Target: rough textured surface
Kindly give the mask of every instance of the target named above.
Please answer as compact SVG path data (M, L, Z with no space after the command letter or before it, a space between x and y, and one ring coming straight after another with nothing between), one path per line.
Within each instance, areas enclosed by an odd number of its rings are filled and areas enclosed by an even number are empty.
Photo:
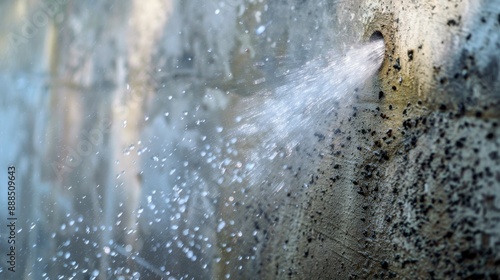
M279 211L273 211L272 203L268 204L268 213L257 214L255 229L261 234L259 241L261 254L257 269L263 278L325 279L406 278L445 278L498 279L500 271L500 203L499 126L500 98L498 58L500 54L498 1L485 1L480 5L473 1L428 1L424 3L401 3L397 1L356 1L339 4L336 9L337 20L318 12L314 13L323 23L340 24L339 40L350 42L365 40L377 29L383 33L387 46L386 60L378 77L378 89L371 92L357 93L358 101L338 110L326 140L332 143L325 150L308 189L295 199L284 198ZM285 23L290 37L305 33L313 24L313 19L305 16L316 4L302 4L296 1L297 16ZM277 9L288 10L292 4L288 3L288 9L276 3ZM257 225L262 222L269 226Z
M270 38L300 42L285 50L285 57L303 58L321 53L321 48L331 42L354 43L368 39L374 31L382 31L387 47L386 59L378 77L375 88L356 93L357 101L337 110L325 138L318 138L318 150L312 147L301 155L301 160L292 165L296 180L289 181L291 193L268 200L260 200L257 206L238 209L236 221L245 216L243 226L253 237L242 242L253 242L256 258L245 265L247 278L337 279L394 278L440 279L445 278L498 279L500 271L500 167L499 163L500 77L498 62L500 55L500 7L498 1L486 1L480 4L473 1L428 1L420 3L401 3L397 1L350 1L333 6L325 2L307 3L298 1L285 3L269 2L269 17L275 20L269 29ZM312 174L300 174L300 166L312 163L318 167ZM227 259L238 275L233 259L246 251L236 249ZM312 178L306 191L300 187L305 178ZM266 193L260 189L253 194Z

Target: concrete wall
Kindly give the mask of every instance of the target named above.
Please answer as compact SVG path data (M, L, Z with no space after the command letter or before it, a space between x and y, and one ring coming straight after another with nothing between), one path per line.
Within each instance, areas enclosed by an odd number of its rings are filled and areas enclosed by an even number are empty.
M286 279L445 278L498 279L500 263L500 127L500 1L367 1L167 1L109 1L105 2L57 0L51 15L28 39L12 45L9 35L16 33L42 9L41 1L21 1L0 4L5 14L0 30L1 80L5 92L0 99L4 119L17 120L18 130L12 122L2 122L2 131L11 131L11 142L2 135L2 169L11 164L18 166L20 189L20 223L24 229L18 236L25 249L18 258L24 280L71 275L81 280L97 271L102 279L138 272L148 279L167 277L167 272L178 278ZM299 68L310 59L323 56L330 50L343 51L355 43L367 41L374 31L381 31L386 41L386 57L380 73L345 101L333 105L336 110L325 118L320 137L313 136L289 157L261 162L260 172L249 173L238 181L239 164L220 165L228 157L234 164L259 150L259 137L238 145L239 154L231 153L226 141L238 127L235 118L242 110L241 96L272 90L282 81L279 73ZM71 167L70 148L77 149L93 129L101 129L101 139L79 163ZM142 258L131 260L125 248ZM267 101L254 99L253 107ZM253 83L265 77L266 84ZM114 253L101 256L106 248Z
M268 17L274 22L266 31L272 39L288 41L284 56L300 60L321 54L324 47L338 48L366 40L377 30L383 34L387 47L385 61L375 82L376 86L357 93L354 101L338 108L326 132L328 144L317 143L320 152L299 154L293 170L305 169L313 172L300 175L286 184L292 190L282 195L274 194L267 199L258 195L269 191L263 188L256 191L257 202L234 215L250 237L236 244L238 248L227 258L233 265L235 257L246 253L249 247L256 251L256 259L245 263L247 278L339 279L360 278L447 278L498 279L500 259L500 201L499 128L500 96L499 47L500 13L498 1L431 1L412 3L396 1L353 1L337 3L292 1L285 3L269 3ZM312 178L307 189L301 189L304 178ZM270 44L260 43L264 53L269 53Z
M263 278L323 279L408 278L432 279L439 278L497 279L500 272L500 215L499 114L500 110L499 31L499 1L422 1L418 2L384 1L350 1L340 3L330 11L327 4L317 10L318 4L297 2L284 5L274 4L285 16L294 4L293 17L282 21L290 37L306 38L310 35L317 46L329 41L317 39L320 34L332 34L337 41L352 43L367 40L374 31L382 31L387 46L386 58L373 89L357 94L357 101L339 108L329 127L332 137L313 175L316 179L299 197L284 198L279 210L268 210L269 219L257 216L263 238L259 240L261 253L257 268ZM310 32L316 20L327 26L317 32Z

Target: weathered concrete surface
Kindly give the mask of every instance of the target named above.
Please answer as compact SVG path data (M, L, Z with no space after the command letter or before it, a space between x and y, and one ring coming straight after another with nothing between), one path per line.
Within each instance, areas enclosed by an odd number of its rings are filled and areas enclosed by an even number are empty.
M339 109L330 126L332 145L327 147L319 160L316 155L304 156L302 164L311 161L319 166L314 174L301 175L315 178L305 192L288 193L287 197L260 198L258 204L238 211L235 220L245 220L241 226L254 236L245 241L255 244L255 261L246 262L245 278L343 279L352 278L498 278L500 257L500 202L499 127L500 98L498 58L500 53L498 33L500 29L498 1L480 3L455 1L402 4L398 1L355 1L334 6L323 3L268 3L273 25L266 30L272 38L289 42L284 56L298 59L318 54L323 46L337 42L354 43L365 40L377 29L385 36L387 47L386 59L378 78L378 88L357 94L358 101ZM233 273L240 271L234 261L247 247L240 245L227 258L231 263ZM273 52L267 43L261 43L262 53ZM254 195L265 193L264 189L258 189Z
M304 161L319 161L309 188L304 192L281 198L277 207L275 200L263 201L252 211L237 215L254 216L254 224L245 222L256 231L258 258L245 276L249 278L337 279L394 278L422 279L443 278L496 279L500 276L500 127L500 75L498 61L500 54L500 1L432 1L405 3L398 1L358 1L340 2L335 10L330 5L293 1L285 4L269 3L271 10L280 11L273 15L275 28L290 38L307 41L309 37L317 45L307 48L308 44L297 44L301 50L286 49L286 55L293 57L299 52L307 54L315 53L312 49L329 41L319 37L334 33L334 41L352 43L366 40L377 29L383 33L387 46L386 59L376 82L378 87L357 94L357 101L339 109L330 126L331 145L324 149L320 161L317 153L303 157ZM316 22L322 22L323 28L311 33Z

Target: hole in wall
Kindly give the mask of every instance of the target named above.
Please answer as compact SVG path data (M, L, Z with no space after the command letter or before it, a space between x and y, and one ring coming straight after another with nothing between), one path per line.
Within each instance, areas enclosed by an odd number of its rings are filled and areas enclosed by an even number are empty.
M370 36L369 41L371 42L379 40L384 40L383 34L379 31L376 31Z

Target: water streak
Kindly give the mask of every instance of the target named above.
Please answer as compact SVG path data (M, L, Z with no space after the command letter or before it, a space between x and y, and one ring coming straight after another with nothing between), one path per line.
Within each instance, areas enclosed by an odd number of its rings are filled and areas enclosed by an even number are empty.
M327 60L319 58L308 62L298 69L286 75L284 85L258 93L242 102L241 124L233 134L245 143L254 139L259 143L257 148L250 149L245 159L256 164L257 168L251 170L247 176L253 183L259 184L267 181L269 177L276 176L276 171L270 175L272 169L266 162L273 163L277 157L285 158L293 154L299 145L310 146L310 142L314 140L314 135L317 131L326 130L320 126L329 118L337 103L345 104L358 88L362 87L380 69L384 56L384 43L382 39L359 46L354 47L345 53L330 53ZM281 186L283 182L276 182L272 185Z

